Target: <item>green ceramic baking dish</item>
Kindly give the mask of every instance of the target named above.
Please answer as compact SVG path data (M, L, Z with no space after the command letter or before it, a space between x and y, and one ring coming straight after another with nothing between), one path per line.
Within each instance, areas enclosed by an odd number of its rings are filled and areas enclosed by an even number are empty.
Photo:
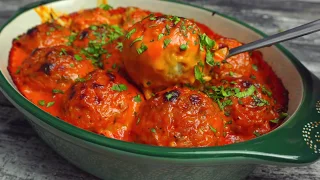
M2 92L27 118L42 139L63 157L80 168L102 179L113 179L117 180L124 179L140 180L145 179L151 180L160 179L186 179L235 180L244 178L252 171L256 164L273 164L289 166L307 165L316 161L320 156L320 81L313 75L287 50L280 45L262 49L265 59L282 80L289 93L289 116L284 124L270 133L249 141L220 147L194 148L170 148L158 147L129 143L111 139L79 129L56 118L44 112L28 101L17 91L7 70L8 56L11 45L12 39L26 31L33 26L40 23L40 19L32 8L45 4L59 11L68 13L87 8L92 8L97 5L97 1L79 0L70 0L64 1L50 0L34 3L21 9L0 29L0 48L2 52L0 56L1 65L0 84ZM266 35L262 32L242 22L223 14L194 6L171 1L143 0L109 0L109 4L115 7L122 6L137 6L145 9L192 18L211 27L218 33L228 37L232 37L244 42L250 42Z

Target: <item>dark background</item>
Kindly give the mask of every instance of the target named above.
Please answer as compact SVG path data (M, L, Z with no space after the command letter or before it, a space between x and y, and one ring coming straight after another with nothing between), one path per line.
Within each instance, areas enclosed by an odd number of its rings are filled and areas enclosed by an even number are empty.
M0 180L22 179L34 179L38 180L47 179L95 179L94 177L78 169L63 159L50 149L35 133L27 123L24 118L0 93ZM252 25L268 34L276 33L299 25L320 18L320 0L183 0L189 2L209 8L235 17ZM288 180L320 180L320 161L310 166L302 167L280 167L260 165L246 180L275 180L279 179ZM299 38L282 44L286 47L311 71L320 77L320 32L315 34ZM37 0L0 0L0 25L4 23L19 7Z

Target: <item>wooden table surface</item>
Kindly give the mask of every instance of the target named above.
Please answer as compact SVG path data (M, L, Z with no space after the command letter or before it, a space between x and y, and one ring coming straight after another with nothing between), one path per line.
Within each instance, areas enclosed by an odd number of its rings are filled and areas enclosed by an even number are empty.
M96 179L96 178L76 168L51 150L36 134L25 120L23 116L0 93L0 180L25 179L33 179L37 180L48 179ZM189 2L209 8L235 17L248 23L269 34L272 34L302 24L320 17L320 0L183 0ZM312 165L304 167L280 167L260 165L246 180L275 180L279 179L288 180L320 180L320 161ZM320 77L320 32L312 35L307 36L293 40L284 44L294 55L298 57L308 69ZM14 12L18 8L35 0L0 0L0 25L4 23Z

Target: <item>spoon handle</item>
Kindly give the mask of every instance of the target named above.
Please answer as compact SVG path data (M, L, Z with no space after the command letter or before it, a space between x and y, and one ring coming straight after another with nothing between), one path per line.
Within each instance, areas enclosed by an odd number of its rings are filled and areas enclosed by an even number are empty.
M265 47L278 43L288 40L292 39L312 33L320 30L320 19L297 27L280 33L276 34L270 36L250 43L240 46L236 48L230 49L229 53L228 58L237 54Z

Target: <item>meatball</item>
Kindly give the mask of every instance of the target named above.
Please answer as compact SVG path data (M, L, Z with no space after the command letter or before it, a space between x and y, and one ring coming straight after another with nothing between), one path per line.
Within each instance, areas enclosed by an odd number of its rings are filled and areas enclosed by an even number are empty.
M126 141L129 141L129 135L136 112L138 112L140 105L143 101L143 97L135 87L131 85L122 77L115 73L111 73L101 70L96 70L88 75L85 79L86 81L75 84L66 94L63 105L64 120L76 126L84 129L90 131L107 136L108 137Z
M42 48L67 44L71 35L72 35L71 31L57 24L53 23L44 23L29 30L24 34L13 40L12 47L10 52L9 65L8 69L12 75L14 74L22 63L31 53L31 52L37 48Z
M215 146L219 145L219 139L222 137L223 123L224 116L217 105L208 97L204 94L198 91L191 90L187 88L181 88L175 87L159 93L154 97L143 104L136 118L136 121L133 127L132 133L135 142L152 145L176 147L196 147Z
M216 43L220 49L216 51L214 59L217 61L220 61L220 66L215 66L214 70L215 76L218 79L225 79L231 76L234 77L238 78L245 77L249 77L252 71L252 60L248 52L239 54L231 57L225 60L225 58L228 53L228 49L231 49L242 45L243 44L234 39L226 38L220 38L216 40Z
M27 33L20 36L16 39L13 42L13 46L23 49L28 55L35 49L60 45L66 45L69 39L68 38L71 34L70 30L65 28L58 24L48 22L35 27L27 31Z
M88 28L93 25L99 25L106 24L113 25L120 24L122 21L122 15L120 14L122 7L119 11L112 10L109 8L99 7L101 8L89 9L85 10L71 14L68 16L63 18L65 19L69 19L71 20L70 29L76 32L78 32L87 28ZM111 12L114 11L116 12Z
M18 86L27 86L32 89L37 91L50 92L54 89L58 89L62 91L66 91L72 84L80 78L84 77L90 72L94 70L94 66L92 65L91 61L86 59L81 53L75 50L68 46L56 46L54 47L37 49L21 64L20 72L16 74L19 78Z
M267 85L261 84L252 79L246 78L239 79L235 79L231 81L223 81L219 83L215 83L215 86L210 87L207 94L218 102L220 108L224 111L226 116L230 119L226 122L225 131L227 133L226 140L226 144L238 142L253 138L268 133L274 127L278 125L282 119L281 114L283 114L281 105L273 99L273 94L271 90Z
M148 99L150 95L148 91L156 92L178 84L192 84L196 82L195 71L195 67L198 64L205 64L205 51L201 51L200 44L200 39L199 35L200 31L196 24L186 19L173 16L163 16L157 17L151 16L146 18L129 29L123 44L123 54L122 58L127 71L136 84L143 88Z

